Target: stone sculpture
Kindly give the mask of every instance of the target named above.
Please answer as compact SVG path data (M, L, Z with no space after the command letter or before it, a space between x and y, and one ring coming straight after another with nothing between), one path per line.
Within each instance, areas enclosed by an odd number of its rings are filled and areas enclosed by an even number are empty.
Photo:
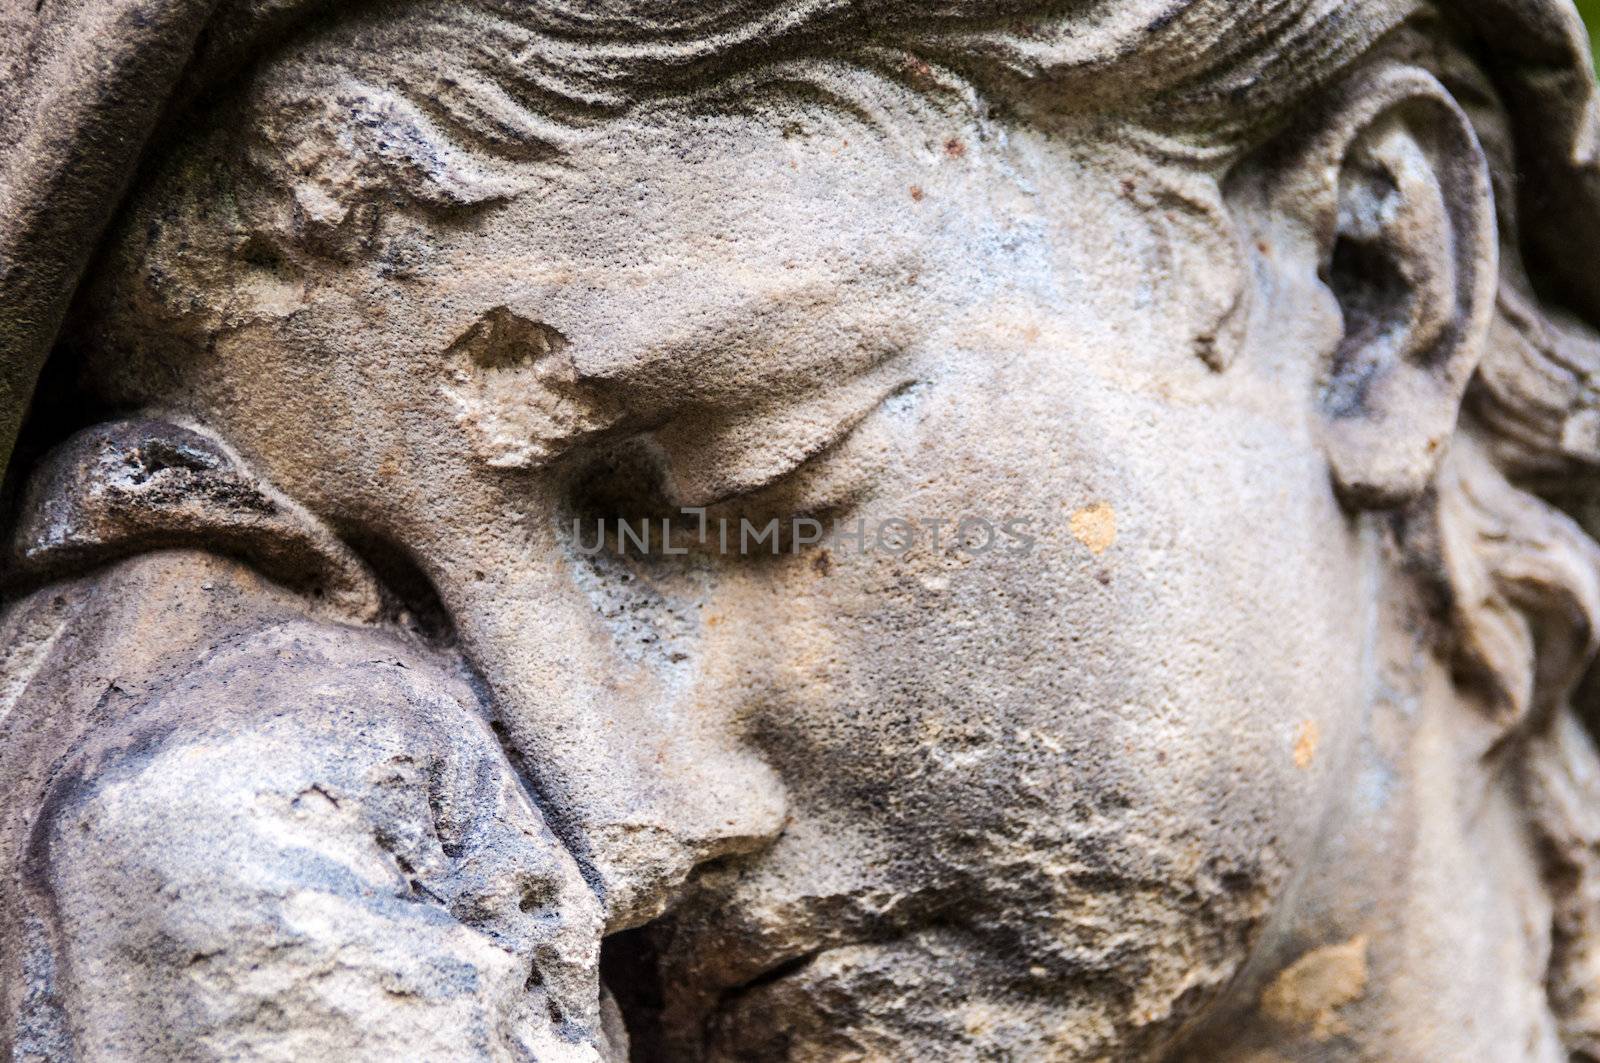
M391 0L45 0L6 8L0 229L6 534L0 668L0 1046L15 1060L1600 1060L1600 689L1591 678L1600 609L1599 117L1583 29L1567 0L701 0Z

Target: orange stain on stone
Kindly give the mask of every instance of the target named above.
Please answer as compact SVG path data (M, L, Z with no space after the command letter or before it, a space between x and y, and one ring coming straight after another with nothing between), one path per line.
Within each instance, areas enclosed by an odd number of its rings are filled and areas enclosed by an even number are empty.
M1075 538L1098 557L1115 545L1118 537L1116 512L1109 504L1097 503L1075 512L1070 519L1070 530Z
M1302 723L1294 746L1293 755L1295 766L1302 770L1309 769L1314 762L1316 752L1320 739L1320 730L1315 721L1308 719Z
M1322 1042L1346 1032L1348 1028L1340 1011L1365 996L1369 976L1367 952L1368 938L1359 936L1345 943L1318 948L1304 955L1280 973L1261 995L1260 1004L1266 1014L1285 1026L1301 1028L1315 1041Z

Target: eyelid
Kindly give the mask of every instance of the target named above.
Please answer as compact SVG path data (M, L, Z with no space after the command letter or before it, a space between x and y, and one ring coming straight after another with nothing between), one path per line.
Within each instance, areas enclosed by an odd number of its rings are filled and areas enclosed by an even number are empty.
M772 486L838 445L875 411L915 382L901 367L887 367L829 391L800 399L681 419L658 431L655 438L667 455L667 491L675 504L694 507L715 505Z

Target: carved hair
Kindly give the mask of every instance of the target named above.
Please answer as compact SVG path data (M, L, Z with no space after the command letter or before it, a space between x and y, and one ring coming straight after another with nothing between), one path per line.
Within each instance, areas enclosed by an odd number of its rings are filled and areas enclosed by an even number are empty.
M1579 250L1597 218L1594 87L1580 25L1569 8L1521 6L1519 23L1511 25L1514 4L1484 3L1467 7L1477 29L1495 29L1528 46L1521 57L1495 57L1455 25L1423 12L1378 49L1431 69L1471 117L1490 164L1499 221L1501 274L1496 313L1452 447L1433 492L1392 518L1393 545L1432 607L1436 649L1452 664L1465 701L1480 710L1486 725L1485 768L1519 790L1554 907L1546 990L1565 1044L1574 1058L1600 1059L1600 765L1594 742L1600 727L1600 684L1592 678L1600 636L1600 505L1595 492L1600 459L1600 339L1592 325L1562 303L1595 317L1594 273ZM1553 202L1562 204L1564 227L1554 228Z

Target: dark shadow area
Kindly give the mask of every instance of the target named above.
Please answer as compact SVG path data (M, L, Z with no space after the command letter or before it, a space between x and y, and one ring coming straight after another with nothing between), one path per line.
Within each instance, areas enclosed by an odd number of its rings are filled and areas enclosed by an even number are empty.
M653 924L609 936L602 941L600 970L603 984L610 990L623 1016L629 1037L631 1063L665 1063L668 1059L663 1027L665 1001L659 966L659 953L657 944L660 928Z

